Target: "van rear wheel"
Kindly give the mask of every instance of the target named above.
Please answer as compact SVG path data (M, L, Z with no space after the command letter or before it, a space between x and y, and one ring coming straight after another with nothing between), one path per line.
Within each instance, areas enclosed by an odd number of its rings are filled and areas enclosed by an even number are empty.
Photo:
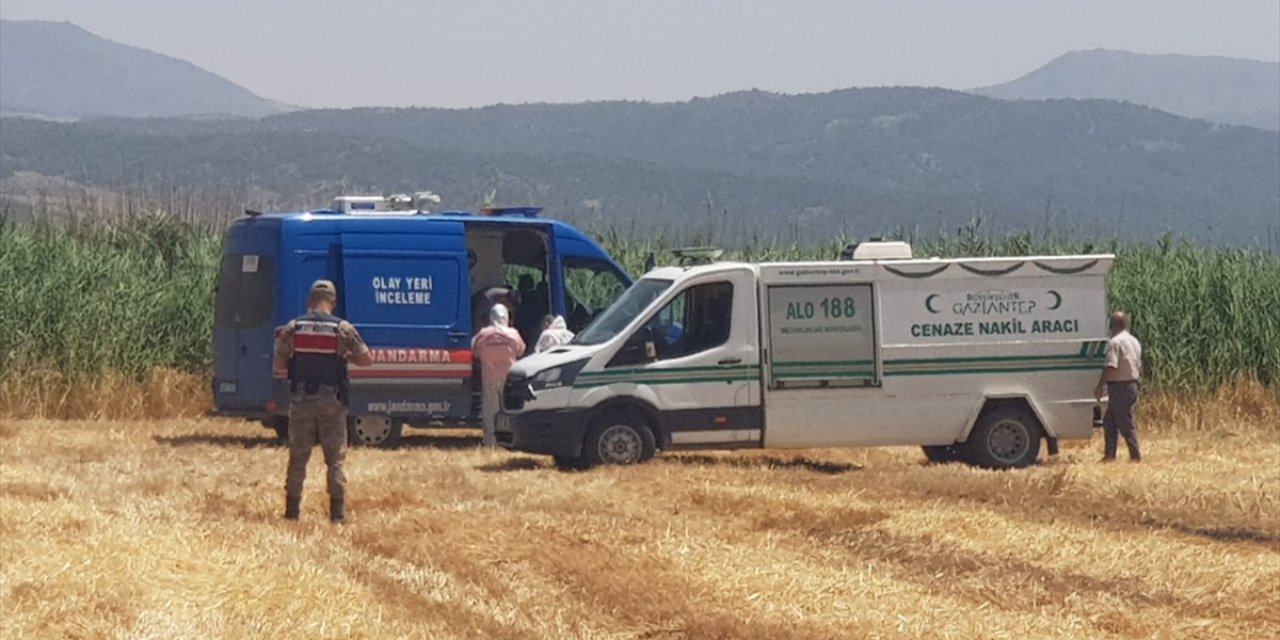
M276 416L263 421L264 426L273 430L279 442L287 444L288 440L288 418L284 416Z
M348 436L350 444L357 446L388 448L397 448L400 443L403 425L401 421L382 415L348 416Z
M962 453L957 446L923 446L922 449L928 461L932 463L946 463L958 461L962 458Z
M1042 429L1036 417L1025 407L1002 406L985 411L980 415L963 448L963 453L967 462L982 467L994 469L1021 468L1034 464L1039 454Z
M582 456L587 466L606 465L624 465L635 464L646 461L656 454L656 442L653 432L643 421L632 415L625 413L604 415L588 432L585 439Z
M569 456L555 455L553 458L555 466L558 470L568 472L584 470L589 466L583 456Z

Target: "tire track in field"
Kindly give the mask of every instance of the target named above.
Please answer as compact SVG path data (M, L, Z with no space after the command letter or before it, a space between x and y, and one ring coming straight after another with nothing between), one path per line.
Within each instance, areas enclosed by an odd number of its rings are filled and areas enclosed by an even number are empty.
M694 489L689 492L689 504L718 519L732 512L758 532L786 532L817 554L841 554L868 564L879 563L893 567L893 575L939 595L963 598L979 605L992 605L1009 612L1023 612L1046 606L1055 606L1080 595L1098 602L1113 598L1123 601L1125 610L1152 608L1172 610L1189 619L1200 620L1208 613L1226 621L1249 625L1248 616L1258 614L1226 601L1198 602L1152 586L1138 578L1100 578L1083 573L1047 568L1022 559L971 551L927 535L901 535L876 526L892 517L888 512L877 508L815 508L804 503L801 495L792 500L753 494L749 498L728 488L718 490ZM1098 631L1112 632L1113 620L1097 618ZM1280 623L1278 614L1268 623ZM1047 521L1044 526L1063 526Z
M524 549L518 556L538 571L555 578L585 611L595 610L634 628L648 629L636 637L651 638L726 640L815 640L844 638L822 627L801 623L790 624L746 619L743 604L691 579L662 558L637 552L634 544L623 538L603 539L597 536L575 537L552 526L539 526L530 530L537 543ZM550 550L574 549L572 553L555 553Z

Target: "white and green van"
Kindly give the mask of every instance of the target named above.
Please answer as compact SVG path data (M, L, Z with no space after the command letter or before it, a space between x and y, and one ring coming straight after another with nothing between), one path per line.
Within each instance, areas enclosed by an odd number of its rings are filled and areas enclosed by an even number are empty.
M513 450L554 455L558 465L570 468L643 462L662 449L804 448L917 445L934 461L959 460L991 468L1023 467L1036 461L1043 438L1054 453L1060 439L1089 439L1096 403L1092 395L1106 346L1106 277L1113 255L936 259L913 259L905 243L862 243L847 261L755 264L727 262L655 269L639 280L568 345L519 361L507 380L498 428L499 443Z

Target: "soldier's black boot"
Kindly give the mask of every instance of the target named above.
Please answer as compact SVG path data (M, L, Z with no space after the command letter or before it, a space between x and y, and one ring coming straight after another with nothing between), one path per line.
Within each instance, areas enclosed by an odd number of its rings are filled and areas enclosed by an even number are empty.
M345 507L344 500L340 498L330 498L330 520L336 524L345 524Z
M301 497L286 496L286 504L284 518L288 520L295 521L299 520L300 514L300 509Z

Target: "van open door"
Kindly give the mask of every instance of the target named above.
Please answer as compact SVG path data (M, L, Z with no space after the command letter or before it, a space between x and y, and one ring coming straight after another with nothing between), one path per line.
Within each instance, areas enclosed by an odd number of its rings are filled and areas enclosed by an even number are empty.
M432 225L431 234L343 234L342 282L339 286L347 319L356 326L373 353L374 363L371 367L350 367L352 415L381 415L410 422L460 422L470 417L472 385L470 304L467 296L469 279L465 235L461 223Z

